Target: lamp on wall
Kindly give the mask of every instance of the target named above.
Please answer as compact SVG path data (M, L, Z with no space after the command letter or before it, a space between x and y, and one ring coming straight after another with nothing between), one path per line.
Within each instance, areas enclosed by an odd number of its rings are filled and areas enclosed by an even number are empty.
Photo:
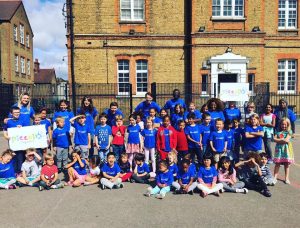
M205 59L202 63L202 69L207 69L208 68L207 63L207 61Z
M253 26L252 32L260 32L260 30L259 26L255 26L254 28Z
M205 32L205 26L200 26L199 30L197 31L200 32Z
M228 47L227 48L225 52L226 53L232 53L232 48Z

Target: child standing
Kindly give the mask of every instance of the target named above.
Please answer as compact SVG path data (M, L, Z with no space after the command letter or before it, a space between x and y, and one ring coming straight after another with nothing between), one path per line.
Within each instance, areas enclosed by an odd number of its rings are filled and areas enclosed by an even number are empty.
M236 172L233 166L232 166L230 158L226 156L225 156L220 159L220 167L218 171L218 181L223 184L223 188L226 192L243 193L245 194L248 193L248 189L244 188L245 184L244 182L238 180L236 176Z
M119 162L120 170L121 168L120 176L122 180L122 182L130 181L131 180L132 172L130 171L131 169L130 162L129 164L128 158L128 154L124 153L122 153L120 157Z
M71 111L69 106L69 102L65 100L60 100L59 103L59 108L58 110L54 112L53 120L53 123L56 123L56 120L59 116L59 118L63 118L65 122L65 124L67 131L71 134L73 133L73 129L71 129L70 121L69 120L74 117L74 115L72 111ZM53 127L55 130L56 126L56 125L54 125Z
M265 153L260 153L260 159L261 157L260 164L260 168L262 173L262 177L264 181L267 185L269 185L273 186L274 184L274 179L270 169L268 165L268 155Z
M185 111L183 107L179 104L175 105L175 110L174 108L175 112L171 115L171 122L173 127L177 130L179 130L179 121L184 120L184 113Z
M13 161L12 159L14 155L12 150L8 149L4 151L0 157L0 188L5 189L14 189L16 188L15 184L16 182L16 178L14 169L13 165Z
M45 189L47 190L51 189L55 189L62 188L64 187L63 183L60 182L60 179L58 179L58 169L56 165L54 165L54 157L52 153L47 153L45 156L45 162L46 164L42 167L41 174L41 179L39 189L41 191Z
M86 160L80 157L81 153L79 150L74 150L71 155L73 160L73 161L66 166L66 167L68 170L69 181L68 184L69 186L78 187L82 184L84 184L87 174L86 167L85 169L86 164Z
M238 163L240 159L240 149L242 142L242 138L243 130L239 125L239 120L235 119L233 121L234 138L234 154L235 160L234 158L234 163Z
M107 155L107 163L104 164L102 170L103 176L100 181L102 190L104 190L106 187L110 189L115 188L123 188L122 179L120 178L120 174L121 170L118 164L116 163L115 162L115 155L113 152L109 152Z
M116 160L118 161L121 154L124 153L125 150L124 141L126 129L126 126L123 125L123 119L122 115L117 115L115 118L116 125L112 126L112 137L113 135L112 145L113 151L116 155Z
M185 132L185 128L186 126L184 121L183 119L178 121L178 130L176 134L177 134L177 147L176 147L178 158L179 164L183 160L184 156L189 153L188 148L188 143Z
M168 192L170 192L170 188L174 180L172 173L170 172L168 168L168 163L167 165L166 161L160 161L158 165L159 169L159 172L157 176L156 177L156 188L148 187L147 191L144 195L148 197L152 196L150 195L155 195L155 197L159 199L163 199Z
M136 165L134 171L132 175L132 179L134 182L143 184L145 183L149 183L149 179L154 177L156 176L155 173L151 172L147 163L145 163L145 155L143 154L137 153L139 154L136 154L134 159Z
M209 146L209 139L211 132L211 118L210 114L206 113L202 114L202 124L198 127L200 127L201 137L200 135L201 139L202 150L201 153L203 157L205 153L207 153Z
M236 107L236 105L234 101L230 101L229 103L229 107L224 109L224 114L225 120L229 120L232 121L234 119L240 120L241 118L241 114L240 110Z
M155 154L156 138L157 130L154 128L153 123L154 125L153 119L149 116L146 120L146 127L141 133L144 139L144 144L145 162L147 164L149 164L149 154L151 158L152 169L152 172L156 173L156 163ZM151 116L151 110L153 110L154 109L150 109L150 114Z
M276 143L274 159L273 159L275 163L274 176L274 185L277 181L279 170L281 164L285 165L284 166L285 172L285 182L286 184L290 184L289 175L289 166L294 163L294 157L292 143L292 141L291 143L293 131L292 133L291 128L290 120L287 118L282 118L279 123L279 132L277 132L274 138L274 140Z
M198 184L197 186L201 191L200 195L204 198L205 197L209 194L213 193L217 196L219 196L219 191L223 188L223 184L221 183L217 183L217 178L218 174L216 168L212 164L212 160L213 158L208 154L204 156L203 161L203 166L200 167L198 173Z
M195 115L194 120L196 123L200 122L202 117L200 111L196 109L196 107L194 103L192 102L190 102L188 111L186 112L185 112L184 116L184 120L185 120L187 124L188 122L188 118L189 114L194 113Z
M160 159L165 161L169 152L176 149L177 145L177 138L176 131L170 124L170 118L169 116L165 116L163 119L163 125L158 129L156 141L156 147L160 155Z
M141 142L140 135L141 129L139 125L137 124L136 119L137 117L134 115L130 115L129 118L130 124L127 128L127 141L126 152L128 155L128 159L131 166L132 168L132 164L134 156L141 151Z
M109 151L110 145L112 141L112 131L110 126L108 125L107 124L107 115L104 113L102 113L99 117L100 125L97 125L95 129L95 144L98 150L98 153L102 164L107 161L105 160Z
M151 118L153 121L153 127L155 128L159 128L161 124L161 120L160 118L156 116L156 109L154 108L150 108L149 113L149 117L151 117ZM148 118L144 118L144 123L148 124L147 123L147 120Z
M89 173L86 177L85 179L84 186L86 186L99 183L100 178L100 174L101 172L99 167L100 163L100 158L97 156L93 156L93 157L89 159Z
M231 120L227 119L226 121L225 119L225 131L227 135L227 141L226 156L230 158L231 161L235 160L234 145L234 130L232 128L232 124Z
M24 185L33 186L35 187L39 185L36 183L40 181L40 171L38 166L36 162L35 161L35 157L39 162L41 159L41 157L39 156L34 148L30 148L26 150L26 156L25 154L26 159L22 165L21 169L22 171L22 175L18 177L17 176L17 180L20 184L20 186Z
M56 123L57 127L53 132L53 149L56 153L57 161L57 167L60 173L63 170L67 164L68 160L69 147L71 143L71 141L69 131L65 124L65 119L61 118L62 117L57 117L56 119Z

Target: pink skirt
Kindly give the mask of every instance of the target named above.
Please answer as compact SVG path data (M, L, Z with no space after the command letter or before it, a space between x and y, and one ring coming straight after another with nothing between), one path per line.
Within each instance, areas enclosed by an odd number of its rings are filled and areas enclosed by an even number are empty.
M79 175L75 169L73 170L75 171L73 171L76 178L79 179L81 184L83 184L85 181L87 175Z
M127 144L126 149L126 153L139 153L140 151L140 149L139 144Z

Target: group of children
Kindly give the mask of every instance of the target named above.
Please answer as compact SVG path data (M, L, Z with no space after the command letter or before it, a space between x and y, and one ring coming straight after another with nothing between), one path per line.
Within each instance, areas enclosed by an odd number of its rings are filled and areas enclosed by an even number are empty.
M52 143L54 153L48 152L48 148L30 149L23 151L5 150L0 157L0 188L11 189L17 185L39 187L40 190L61 188L65 185L76 187L83 185L99 184L102 189L123 188L123 182L127 181L152 185L147 189L146 196L154 195L161 199L173 189L175 194L192 194L197 187L202 197L212 193L218 196L224 191L246 193L251 189L256 190L268 197L272 196L267 186L276 184L280 165L284 164L286 173L285 183L289 184L289 165L294 162L291 142L292 136L289 119L283 117L279 124L279 131L273 132L273 115L269 119L270 114L268 106L266 113L260 117L253 112L245 121L244 128L240 127L239 118L231 118L235 112L230 110L225 112L226 120L224 121L217 112L213 112L203 109L200 113L192 102L189 106L189 110L185 112L180 104L176 105L170 117L167 112L157 118L155 108L149 108L149 116L144 118L141 113L136 113L129 116L129 126L123 126L123 116L115 114L113 120L105 113L100 114L96 126L87 113L79 113L75 116L68 109L67 101L61 101L59 111L54 114L53 131L51 121L46 118L46 109L42 109L39 114L34 115L33 125L45 124L50 146ZM7 129L11 127L28 126L21 117L20 108L14 106L11 111L11 118L7 119L4 131L4 137L9 140ZM270 141L276 142L275 156L262 152L262 140L265 146L269 146ZM275 163L275 170L273 178L268 165L272 159ZM62 183L57 176L61 172L68 176L66 183ZM97 156L90 152L95 146L97 150ZM244 158L240 160L240 152L242 148ZM71 146L73 151L68 154Z

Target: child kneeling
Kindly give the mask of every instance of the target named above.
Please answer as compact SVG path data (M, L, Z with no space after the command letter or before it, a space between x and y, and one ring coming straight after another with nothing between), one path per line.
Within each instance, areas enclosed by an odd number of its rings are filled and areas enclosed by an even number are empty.
M107 155L107 163L104 164L102 168L103 177L100 181L102 190L104 190L106 187L110 189L115 188L123 188L122 179L120 178L120 174L121 170L119 166L115 161L116 160L115 155L113 152L109 152Z
M147 193L144 194L149 197L152 195L156 195L154 196L159 199L163 199L165 197L166 193L170 192L170 187L172 184L174 180L172 172L169 171L167 162L165 161L160 161L159 165L159 172L157 176L156 177L156 182L157 184L155 188L149 187L148 186Z

